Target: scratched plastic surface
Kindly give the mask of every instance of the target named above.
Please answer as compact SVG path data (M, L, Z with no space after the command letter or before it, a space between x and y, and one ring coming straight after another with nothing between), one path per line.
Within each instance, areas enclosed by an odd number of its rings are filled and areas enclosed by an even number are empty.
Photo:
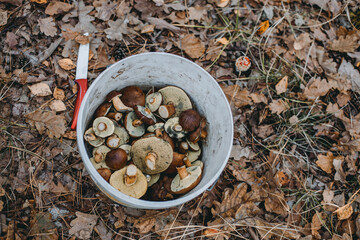
M91 177L99 188L108 196L115 201L121 204L135 208L152 209L162 209L180 205L193 199L209 188L218 178L222 172L228 160L232 145L233 137L233 123L231 111L227 100L221 89L215 80L203 69L196 64L184 58L175 55L163 53L146 53L132 56L115 63L98 76L98 77L90 86L82 102L79 114L77 129L77 135L79 150L85 166ZM208 131L207 142L203 146L202 160L204 161L204 170L202 179L198 186L188 193L176 199L167 201L150 201L132 198L116 190L101 177L93 166L89 159L91 154L86 147L83 135L95 110L105 99L105 97L110 91L123 88L130 85L136 85L141 87L147 89L153 86L157 88L172 85L182 88L189 96L200 113L206 117L208 124Z

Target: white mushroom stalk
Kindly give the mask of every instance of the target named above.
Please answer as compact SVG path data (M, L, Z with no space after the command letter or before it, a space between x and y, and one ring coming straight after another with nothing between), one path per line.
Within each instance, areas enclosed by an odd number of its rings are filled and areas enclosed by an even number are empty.
M112 151L109 148L104 145L98 147L93 149L93 159L94 157L95 162L99 163L105 160L106 154L110 151Z
M161 117L165 119L166 119L170 117L175 114L176 111L173 103L171 103L167 105L161 105L159 108L158 112L160 116Z
M138 127L142 125L144 123L140 120L138 119L134 119L136 120L133 120L132 124L134 127Z
M99 136L100 137L107 137L113 134L115 129L115 126L113 121L106 117L99 117L95 119L93 123L93 128L95 135Z
M157 157L157 154L153 152L151 152L147 154L145 158L145 163L147 167L151 170L155 170L156 161Z
M137 176L137 171L138 171L137 167L133 164L131 164L128 166L127 167L125 175L125 185L130 186L134 184L135 184Z
M149 94L146 98L146 101L145 106L151 110L151 112L155 112L159 107L162 101L162 95L158 92L157 92Z
M121 95L114 97L112 100L113 105L115 109L119 112L133 111L133 108L129 107L128 107L121 101L120 97Z

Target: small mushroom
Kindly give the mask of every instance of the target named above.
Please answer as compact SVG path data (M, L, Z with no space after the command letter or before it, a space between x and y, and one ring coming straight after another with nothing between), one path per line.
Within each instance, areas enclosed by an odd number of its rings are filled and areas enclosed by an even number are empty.
M127 160L130 161L131 159L131 155L130 153L131 149L131 145L128 144L124 144L119 147L120 148L122 149L126 152L127 156Z
M114 133L115 127L114 122L110 119L106 117L99 117L95 119L93 123L93 128L95 135L96 135L103 138L107 137Z
M186 133L182 127L179 123L179 117L169 118L168 120L165 124L164 126L165 130L169 135L171 138L175 138L180 139L184 137Z
M152 93L148 95L147 94L145 101L146 101L145 106L150 109L151 112L155 112L159 107L160 106L162 101L162 97L161 93L157 92L153 93Z
M145 132L145 127L142 123L141 120L138 119L135 113L136 112L129 112L126 116L124 121L124 125L126 129L131 137L141 137Z
M155 174L151 175L146 175L146 178L148 183L148 187L150 187L154 184L159 180L161 175L159 174Z
M147 129L148 132L154 132L158 129L163 129L164 127L164 123L156 123L156 124L149 126Z
M187 155L183 160L184 163L186 167L191 167L192 165L192 164L188 158Z
M123 103L121 99L120 98L122 94L118 91L114 90L115 91L111 91L106 97L106 99L108 102L112 102L114 107L116 110L116 111L120 112L133 111L133 108L129 107Z
M133 143L131 150L132 159L135 165L143 172L147 174L156 174L162 172L167 169L170 165L172 161L173 155L173 150L170 144L166 141L160 138L154 137L145 137L147 138L142 138Z
M189 149L189 144L185 141L181 142L179 144L179 152L182 153L186 153Z
M173 103L175 108L175 112L174 116L179 116L181 112L190 109L192 109L192 104L189 98L185 92L181 89L177 87L173 86L169 86L163 88L158 91L162 95L163 99L163 103L164 105L168 105L169 103Z
M193 131L198 128L200 124L201 118L200 114L196 111L192 109L191 109L184 111L180 114L179 119L179 123L183 128L186 131Z
M173 150L175 147L175 145L173 140L166 132L162 132L162 136L161 138L168 142L171 146Z
M97 136L95 134L92 127L85 131L84 138L90 145L94 147L98 147L102 145L105 141L105 139Z
M187 155L188 158L190 162L193 162L197 160L201 153L201 149L197 150L199 151L189 151Z
M251 66L251 62L249 58L246 56L240 56L240 57L236 59L235 66L237 71L240 72L244 72L248 70Z
M99 163L105 160L106 154L110 151L112 150L110 149L106 146L104 145L102 145L93 149L93 157L95 161L95 162Z
M198 160L191 163L192 166L200 166L203 171L204 165L204 163L202 161Z
M112 104L108 102L106 102L102 103L96 110L94 115L96 117L94 118L102 117L106 116L109 112L111 108Z
M155 124L156 123L156 119L155 117L150 110L151 109L138 105L137 104L134 108L136 114L141 121L146 124L151 125Z
M186 140L186 141L188 144L190 150L193 151L197 151L201 148L200 147L198 143L193 143L187 139Z
M105 158L105 162L108 167L113 170L117 170L122 168L125 167L125 166L127 162L127 155L125 151L123 149L119 148L118 149L114 149L108 152Z
M108 183L111 176L111 174L112 174L110 169L106 168L100 168L96 170L98 171L98 172Z
M103 161L99 163L98 163L93 159L95 158L90 158L90 160L95 169L104 168L110 168L106 165L105 161Z
M146 193L147 189L147 182L146 178L142 172L138 170L136 166L134 165L130 165L128 166L123 168L113 173L110 178L110 183L114 188L123 193L131 197L138 198L140 198Z
M124 88L119 92L122 94L120 98L125 105L132 108L135 108L136 105L145 106L145 95L141 89L139 87L135 86L129 86Z
M117 122L119 122L121 119L123 115L122 113L118 112L110 112L105 116Z
M107 146L111 148L111 149L115 149L119 147L119 146L129 142L130 137L125 128L118 126L116 126L113 134L107 138L106 142Z
M164 172L164 173L169 174L175 174L177 172L176 168L184 165L184 158L187 156L184 154L180 154L176 152L173 152L173 156L172 161L170 165Z
M196 186L197 186L201 179L202 174L201 167L199 166L194 166L187 168L184 166L177 168L178 173L173 180L171 184L171 191L175 194L184 194L188 192L194 188Z
M161 118L167 119L171 117L171 116L175 114L176 111L175 108L174 104L171 101L169 104L165 105L161 105L158 110L158 112Z

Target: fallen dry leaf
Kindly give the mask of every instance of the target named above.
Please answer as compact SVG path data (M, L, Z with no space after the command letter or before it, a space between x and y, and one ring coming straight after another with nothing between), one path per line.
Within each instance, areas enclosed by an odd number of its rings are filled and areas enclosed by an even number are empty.
M227 98L229 102L234 104L235 106L239 108L250 104L251 102L251 100L249 96L249 91L246 89L240 90L240 86L236 85L233 85L227 86L223 84L220 85Z
M43 4L47 3L47 0L30 0L30 2L34 2L39 4Z
M89 36L86 36L82 34L80 34L75 37L75 41L80 44L87 44L91 41L90 40Z
M59 66L63 69L66 70L70 70L76 68L76 66L71 59L67 58L62 58L64 59L60 59L58 62Z
M286 102L281 99L277 99L279 100L273 100L269 105L269 107L273 115L275 113L279 115L280 114L290 108L290 107L287 102Z
M65 98L65 94L64 90L63 90L59 88L55 87L53 94L53 96L55 99L62 100L62 102Z
M68 131L70 132L66 132L63 136L64 138L73 139L71 140L76 140L77 138L76 131Z
M7 13L8 12L1 9L0 10L0 26L3 26L7 24L8 17Z
M335 194L334 191L327 189L326 188L323 192L323 199L325 203L331 203L333 199Z
M263 139L267 138L269 136L274 133L273 127L270 125L261 125L259 126L254 126L253 129L253 133L259 137Z
M34 215L31 221L30 225L30 231L28 235L31 236L35 236L35 239L53 240L57 240L59 238L56 227L53 221L50 213L46 212L42 213L43 212L39 212ZM38 237L40 236L44 236L42 238Z
M235 160L239 160L243 157L248 158L250 157L251 149L248 147L243 147L240 145L233 145L232 148L231 152L229 157L234 159Z
M337 98L336 98L337 100L337 104L338 102L339 107L342 107L346 105L351 99L351 95L347 92L340 92L342 93L338 94Z
M260 102L267 104L268 104L268 101L266 97L263 93L252 93L251 92L250 97L253 101L255 103L262 103Z
M298 37L295 41L293 45L294 49L298 51L303 49L309 46L312 40L311 41L309 33L303 33L298 36Z
M211 5L207 4L209 5L202 6L198 5L194 7L189 7L188 10L188 15L189 15L188 19L192 20L196 20L200 22L205 19L206 19L209 9L211 9ZM185 19L187 18L186 16Z
M48 96L52 94L52 93L48 84L39 82L41 83L32 84L34 85L29 85L28 87L33 95L38 96Z
M127 34L128 33L128 29L127 22L125 19L118 19L115 21L109 20L108 22L109 28L108 28L104 30L108 39L121 41L123 38L123 34Z
M339 67L338 72L341 77L346 79L351 82L352 86L352 90L355 92L360 93L360 74L359 70L355 69L352 63L351 62L347 62L344 58L342 61L342 62Z
M222 7L222 8L227 6L229 4L230 0L215 0L215 2L216 6L221 7Z
M278 171L275 176L279 185L283 187L284 186L288 185L290 181L290 180L287 174L283 171Z
M97 224L94 228L95 231L99 236L101 240L108 240L112 239L112 238L114 234L112 230L107 228L106 225L102 222L104 221L99 221L98 226Z
M44 33L47 37L48 36L54 37L57 33L57 29L52 17L48 17L48 18L39 19L38 21L40 29L40 31Z
M75 236L80 239L89 239L91 238L91 234L97 222L98 216L94 215L86 214L81 212L77 212L74 214L78 217L70 222L71 227L69 230L69 234Z
M52 16L52 15L59 14L66 12L67 12L73 7L68 3L57 1L51 1L47 6L45 10L45 13Z
M185 35L181 40L181 49L185 51L185 53L189 55L191 58L195 58L195 59L200 57L204 54L205 50L205 46L203 42L193 34L187 34L189 35Z
M339 219L340 220L344 220L350 218L353 213L353 208L351 204L347 204L339 208L335 211L333 212L336 213Z
M275 192L273 193L269 193L268 197L265 200L265 207L266 211L271 212L273 212L282 216L286 216L288 213L290 209L284 197L284 193L282 192Z
M330 85L326 79L324 79L316 78L315 80L314 78L310 80L306 86L303 93L306 98L310 100L314 100L318 98L318 97L325 96L332 87L331 84Z
M317 239L321 239L321 237L318 231L320 230L323 224L324 222L325 224L325 217L326 217L325 213L320 213L316 211L312 218L311 227L311 232L313 236Z
M59 100L54 100L50 102L49 106L51 110L58 112L65 111L66 109L66 107L63 101Z
M5 41L9 46L10 48L14 48L18 43L18 36L12 32L7 32L6 36L6 40Z
M39 109L35 111L25 115L29 124L36 127L40 134L42 134L46 132L50 138L59 138L65 133L66 127L65 117L60 115L56 115L56 112L52 111L43 111Z
M259 24L259 25L257 33L260 35L266 32L266 31L269 27L269 20L267 20L262 22Z
M283 77L275 86L277 94L280 95L282 93L286 92L288 85L288 76Z
M360 35L359 31L349 34L344 37L345 36L341 36L337 39L332 41L329 41L329 43L326 47L330 50L342 52L346 52L346 53L350 52L354 52L360 45Z
M142 28L141 33L150 33L154 31L155 25L149 24L150 25L146 25Z
M84 1L79 1L78 8L78 16L79 20L76 26L75 27L75 31L78 32L85 32L92 33L97 31L96 27L91 23L95 18L95 17L89 15L89 14L93 9L94 7L89 5L85 5Z
M229 44L229 42L227 38L225 37L223 37L219 39L218 38L217 42L222 44L225 45Z
M108 21L111 17L111 16L115 14L115 11L118 4L116 1L99 0L95 0L93 3L93 4L95 7L97 12L95 16L100 19L104 21Z
M210 209L213 215L226 213L226 215L233 215L232 212L227 212L230 210L236 210L233 208L239 207L240 204L243 203L243 198L245 195L247 191L247 184L245 183L239 183L230 194L231 189L226 189L223 194L222 202L214 201L214 208Z
M326 156L321 154L320 153L317 157L318 159L316 162L317 165L324 171L329 174L331 174L333 169L334 169L333 162L334 157L332 153L330 152L328 152Z

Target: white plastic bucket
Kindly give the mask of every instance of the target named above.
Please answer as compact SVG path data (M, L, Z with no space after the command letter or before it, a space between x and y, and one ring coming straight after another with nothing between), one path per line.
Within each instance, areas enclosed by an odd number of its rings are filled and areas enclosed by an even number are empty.
M227 99L218 84L206 71L196 64L184 58L172 54L162 53L145 53L126 58L114 64L99 75L87 91L80 108L77 126L77 140L80 153L86 169L95 183L101 191L114 201L126 206L137 208L150 209L162 209L180 205L193 199L209 188L218 178L222 172L228 160L232 145L233 137L233 123L232 114ZM208 131L207 142L203 145L202 160L204 163L204 169L202 179L198 186L188 193L174 200L164 201L150 201L132 198L118 191L102 178L93 166L89 158L91 155L90 149L85 146L85 142L83 136L96 109L105 99L105 97L110 91L123 88L130 85L137 85L145 88L149 88L153 86L158 88L171 85L177 86L183 89L190 97L200 114L206 117L208 124Z

